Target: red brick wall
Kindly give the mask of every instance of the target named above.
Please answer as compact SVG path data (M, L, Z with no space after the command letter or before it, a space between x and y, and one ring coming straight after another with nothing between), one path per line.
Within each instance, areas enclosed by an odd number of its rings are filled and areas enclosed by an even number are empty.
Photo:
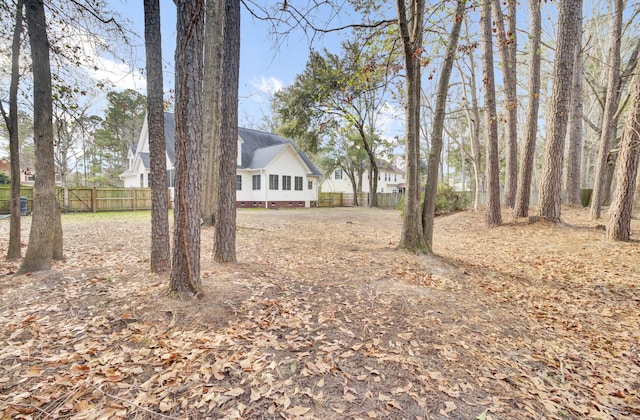
M305 201L269 201L265 203L269 206L266 206L264 201L236 201L236 208L268 208L272 209L297 208L305 208Z
M0 170L6 171L6 172L10 174L10 163L9 159L5 158L1 158L3 159L0 159Z

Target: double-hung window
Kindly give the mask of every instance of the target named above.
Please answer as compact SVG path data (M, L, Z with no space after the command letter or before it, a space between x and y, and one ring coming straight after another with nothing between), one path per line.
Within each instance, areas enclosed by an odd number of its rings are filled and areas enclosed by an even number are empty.
M261 188L261 175L253 175L252 178L252 189L255 190L260 190Z
M242 176L240 175L236 175L236 190L238 191L242 190Z
M282 175L282 189L285 190L291 190L291 176Z
M339 180L343 179L343 170L341 169L336 169L334 174L334 178L337 180Z
M303 189L303 177L296 176L295 179L295 190L298 191L302 191Z
M269 175L269 189L272 190L279 190L278 181L279 176L277 175Z

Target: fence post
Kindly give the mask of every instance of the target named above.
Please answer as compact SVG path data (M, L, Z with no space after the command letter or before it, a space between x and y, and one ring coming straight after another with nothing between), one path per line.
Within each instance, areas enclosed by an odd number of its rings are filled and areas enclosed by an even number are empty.
M137 203L137 193L138 189L137 188L133 188L132 195L132 207L133 211L136 211Z
M96 187L92 187L91 194L91 209L93 213L96 213L97 211L97 192Z

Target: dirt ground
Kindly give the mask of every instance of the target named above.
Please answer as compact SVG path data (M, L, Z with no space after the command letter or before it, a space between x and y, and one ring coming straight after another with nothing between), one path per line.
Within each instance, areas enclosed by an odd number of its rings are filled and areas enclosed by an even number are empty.
M483 226L484 213L465 212L437 218L435 233L435 258L396 251L401 227L400 213L392 210L338 208L279 211L242 210L238 212L237 264L220 265L211 262L212 229L203 230L202 279L206 296L196 301L179 301L167 297L168 276L148 273L150 218L149 213L63 215L66 260L50 271L14 277L17 263L0 262L0 419L13 418L176 418L444 419L619 419L640 418L640 248L638 241L640 221L633 220L634 243L606 242L603 231L587 220L587 210L563 209L563 225L517 221L490 230ZM9 224L0 220L0 253L6 253ZM29 218L23 219L23 239L28 239Z

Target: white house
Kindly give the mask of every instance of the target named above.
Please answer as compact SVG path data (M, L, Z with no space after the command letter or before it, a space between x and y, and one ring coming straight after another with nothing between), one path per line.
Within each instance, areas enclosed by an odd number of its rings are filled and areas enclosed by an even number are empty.
M238 128L238 149L236 179L236 207L292 208L317 206L319 184L322 174L306 155L300 151L292 140L283 138L277 135L244 128ZM148 126L145 120L137 146L129 151L129 169L120 175L125 187L148 187L150 174L148 132ZM174 178L174 141L175 122L173 113L164 112L167 169L169 188L173 188Z
M405 171L385 161L377 160L378 174L377 193L393 193L404 192L406 183L406 175ZM321 192L330 192L353 193L353 188L350 180L345 172L341 168L336 168L322 180L320 188ZM370 188L369 184L370 174L369 168L364 169L362 181L362 193L370 193Z

